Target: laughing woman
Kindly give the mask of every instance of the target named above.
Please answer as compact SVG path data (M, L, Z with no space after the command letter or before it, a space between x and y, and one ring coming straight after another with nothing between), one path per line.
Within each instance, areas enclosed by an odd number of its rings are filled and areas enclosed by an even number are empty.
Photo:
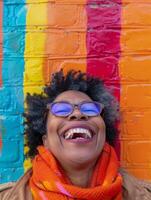
M118 118L117 102L105 87L102 81L96 78L88 76L80 72L70 71L65 77L62 71L53 74L51 83L45 87L44 92L40 95L32 95L28 94L27 99L27 110L25 114L26 128L25 134L27 138L29 149L28 156L32 159L33 167L16 183L11 183L1 186L0 200L4 200L93 200L136 200L151 199L151 186L149 182L139 181L119 168L119 163L114 148L115 139L117 132L115 124Z

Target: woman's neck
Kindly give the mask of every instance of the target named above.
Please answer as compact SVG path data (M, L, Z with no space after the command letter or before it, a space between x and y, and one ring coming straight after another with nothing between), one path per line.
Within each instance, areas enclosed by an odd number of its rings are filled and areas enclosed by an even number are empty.
M69 173L67 173L67 175L70 179L73 185L75 185L81 187L86 187L84 188L88 187L92 174L93 170L88 170L90 171L73 171Z
M89 186L91 180L92 174L94 170L95 165L93 164L94 165L89 165L89 168L87 164L85 167L80 167L82 168L78 167L78 168L72 166L71 169L68 165L68 167L63 167L65 171L65 173L72 183L72 184L80 187L84 187L85 188Z

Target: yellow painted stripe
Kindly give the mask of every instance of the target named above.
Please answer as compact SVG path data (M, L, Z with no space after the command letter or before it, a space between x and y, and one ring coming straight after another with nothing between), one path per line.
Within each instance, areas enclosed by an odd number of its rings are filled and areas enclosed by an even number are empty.
M45 49L46 37L46 32L43 28L42 30L39 28L46 26L47 24L47 3L35 4L29 4L33 1L27 0L27 10L26 27L27 31L25 41L25 55L24 53L25 59L25 63L24 84L24 94L26 95L27 92L33 93L35 92L36 93L41 92L41 87L39 87L44 85L43 72L44 57L43 57Z
M43 66L45 61L44 56L45 51L46 35L44 28L47 24L47 3L40 3L32 4L32 0L27 0L27 8L26 27L25 48L24 56L25 58L25 62L24 83L24 95L26 99L26 93L41 93L42 89L44 85L43 70ZM25 172L31 165L30 160L25 160L24 165ZM29 150L26 147L24 151L25 153Z

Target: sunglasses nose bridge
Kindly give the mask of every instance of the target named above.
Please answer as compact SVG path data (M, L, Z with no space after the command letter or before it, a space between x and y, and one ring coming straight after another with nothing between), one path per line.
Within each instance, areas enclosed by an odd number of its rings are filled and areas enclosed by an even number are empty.
M74 110L78 110L80 113L80 109L79 105L75 104L73 106L73 113L74 111Z
M80 110L80 106L78 105L73 105L73 112L67 117L71 120L78 120L76 119L81 120L79 119L87 120L88 118L88 116L84 115Z

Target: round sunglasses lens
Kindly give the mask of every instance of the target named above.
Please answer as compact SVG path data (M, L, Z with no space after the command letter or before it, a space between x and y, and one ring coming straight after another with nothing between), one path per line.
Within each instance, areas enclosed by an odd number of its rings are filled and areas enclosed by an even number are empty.
M72 106L68 103L62 102L57 102L53 104L52 104L51 108L51 112L55 115L58 116L66 116L70 114L72 110Z
M101 110L100 104L95 102L86 102L88 103L83 103L81 106L81 112L86 115L89 116L96 116L100 114Z

